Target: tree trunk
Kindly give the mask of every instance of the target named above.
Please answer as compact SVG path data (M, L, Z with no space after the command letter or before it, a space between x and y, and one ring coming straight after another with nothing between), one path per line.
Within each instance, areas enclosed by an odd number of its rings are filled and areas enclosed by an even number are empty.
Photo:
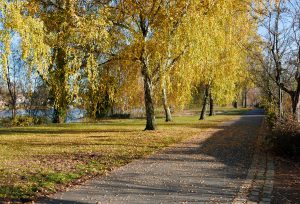
M66 84L68 83L68 78L66 75L66 61L65 56L66 58L66 53L64 49L62 48L57 48L55 49L56 59L56 67L55 71L52 72L54 80L56 80L54 84L52 81L52 90L54 97L54 104L53 119L53 123L64 123L67 115L68 103L69 103L67 98L68 96L68 92L66 88Z
M243 107L246 108L247 108L247 90L245 90L243 94Z
M209 94L210 100L210 109L209 116L211 116L215 115L214 106L214 101L211 93Z
M144 83L144 94L145 100L146 118L146 126L145 130L154 130L156 129L155 118L154 107L152 97L152 87L151 80L149 74L148 68L145 63L142 63L142 72Z
M59 111L58 108L54 108L53 113L53 117L52 122L55 123L61 123L59 115Z
M13 119L16 117L17 101L17 94L15 88L15 84L11 85L14 87L13 90L9 90L11 100L10 98L10 102L12 115L12 119ZM10 86L9 86L10 88L12 87Z
M236 108L238 108L238 102L236 101L233 102L233 107Z
M110 102L109 94L108 90L106 90L104 98L102 101L98 102L97 103L96 108L97 106L96 114L96 118L103 118L108 117L112 115L111 111L112 109L111 100Z
M282 95L283 93L281 87L279 87L278 90L278 104L279 114L279 118L282 118L283 116L283 99ZM293 99L292 100L293 102Z
M167 96L167 92L165 84L164 83L162 91L162 95L163 105L165 113L165 120L166 122L170 122L172 121L172 117L169 105L168 106Z
M209 96L209 88L208 84L205 88L205 92L203 102L202 109L200 117L199 121L200 120L204 120L206 115L207 101L207 100Z
M64 123L66 119L67 113L67 109L56 107L54 107L53 113L53 117L52 122L55 123Z
M11 112L12 110L12 118L13 120L16 116L16 108L17 107L13 106Z
M297 120L298 121L299 121L298 112L299 95L299 94L298 92L294 92L294 93L289 96L291 96L292 106L292 112L294 116Z
M10 99L9 103L11 107L9 108L11 108L12 118L14 119L16 116L16 109L17 97L16 82L15 77L16 79L15 75L15 71L14 74L14 80L12 83L10 76L10 66L7 66L7 76L6 80L7 86L9 93Z
M16 99L17 101L16 97L17 98L15 91L11 97L11 101L12 115L13 120L16 116L16 112L17 106L16 102L17 104Z
M297 108L298 102L297 102L293 100L292 103L292 112L295 116L297 113Z
M141 31L141 33L143 36L144 40L140 54L139 60L141 64L141 70L144 82L144 95L146 114L146 126L145 130L154 130L156 129L155 118L154 106L152 98L152 87L151 78L147 64L147 60L145 57L146 53L145 44L146 43L149 30L149 23L147 19L141 14L139 16L139 23Z

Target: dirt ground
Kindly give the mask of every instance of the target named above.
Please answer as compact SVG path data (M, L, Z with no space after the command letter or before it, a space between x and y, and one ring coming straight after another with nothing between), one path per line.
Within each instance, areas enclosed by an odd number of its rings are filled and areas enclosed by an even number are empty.
M275 177L273 194L272 203L276 204L299 203L300 203L300 157L298 156L299 157L288 158L280 157L276 157L275 162Z

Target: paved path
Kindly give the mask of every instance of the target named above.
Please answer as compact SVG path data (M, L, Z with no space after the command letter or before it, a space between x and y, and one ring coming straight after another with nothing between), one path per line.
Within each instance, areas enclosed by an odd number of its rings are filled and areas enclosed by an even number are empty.
M258 172L250 168L264 167L264 165L256 165L262 160L256 159L252 160L257 138L263 118L260 111L253 111L237 120L226 122L219 126L219 130L211 130L208 137L204 140L202 136L196 137L177 146L143 160L135 161L125 166L114 171L108 176L90 181L83 185L64 193L59 193L52 196L50 200L39 202L42 203L108 203L176 203L231 203L234 201L237 203L243 203L250 196L249 193L253 191L253 180L256 176L255 172Z

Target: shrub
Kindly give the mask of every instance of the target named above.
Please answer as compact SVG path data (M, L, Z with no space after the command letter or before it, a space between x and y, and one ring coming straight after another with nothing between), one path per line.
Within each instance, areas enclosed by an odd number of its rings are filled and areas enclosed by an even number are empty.
M267 114L267 118L266 118L268 122L268 123L270 126L272 128L276 126L276 123L279 118L275 112L273 111L268 111Z
M44 124L48 123L48 119L45 117L39 117L21 116L17 116L14 118L6 118L1 120L2 125L6 127L11 127L9 126L18 127L22 127L35 125Z
M7 127L11 126L11 118L2 118L0 122L1 126Z
M16 126L20 127L29 126L34 124L34 119L32 117L22 116L17 116L11 120L11 126Z
M272 130L272 135L268 138L268 142L273 149L277 152L282 154L295 155L300 154L300 126L298 122L295 118L291 116L288 116L282 119L278 119L274 122Z
M34 121L35 126L36 125L47 124L49 123L49 118L47 117L43 117L39 116L41 117L33 117Z

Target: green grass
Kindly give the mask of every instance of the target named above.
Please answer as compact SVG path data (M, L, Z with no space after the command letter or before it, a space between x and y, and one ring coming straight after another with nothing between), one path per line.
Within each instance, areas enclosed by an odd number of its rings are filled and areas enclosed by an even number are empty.
M145 124L144 120L131 119L123 120L103 120L97 123L66 124L16 128L0 128L0 199L16 199L33 198L49 194L65 188L75 182L79 182L92 176L103 175L115 168L126 164L135 159L139 159L156 151L183 140L199 134L209 128L215 127L221 122L229 120L235 116L225 114L208 118L206 121L199 121L197 116L186 116L174 117L174 122L169 123L165 123L162 118L157 120L158 126L158 131L143 131ZM233 110L227 110L228 113Z

